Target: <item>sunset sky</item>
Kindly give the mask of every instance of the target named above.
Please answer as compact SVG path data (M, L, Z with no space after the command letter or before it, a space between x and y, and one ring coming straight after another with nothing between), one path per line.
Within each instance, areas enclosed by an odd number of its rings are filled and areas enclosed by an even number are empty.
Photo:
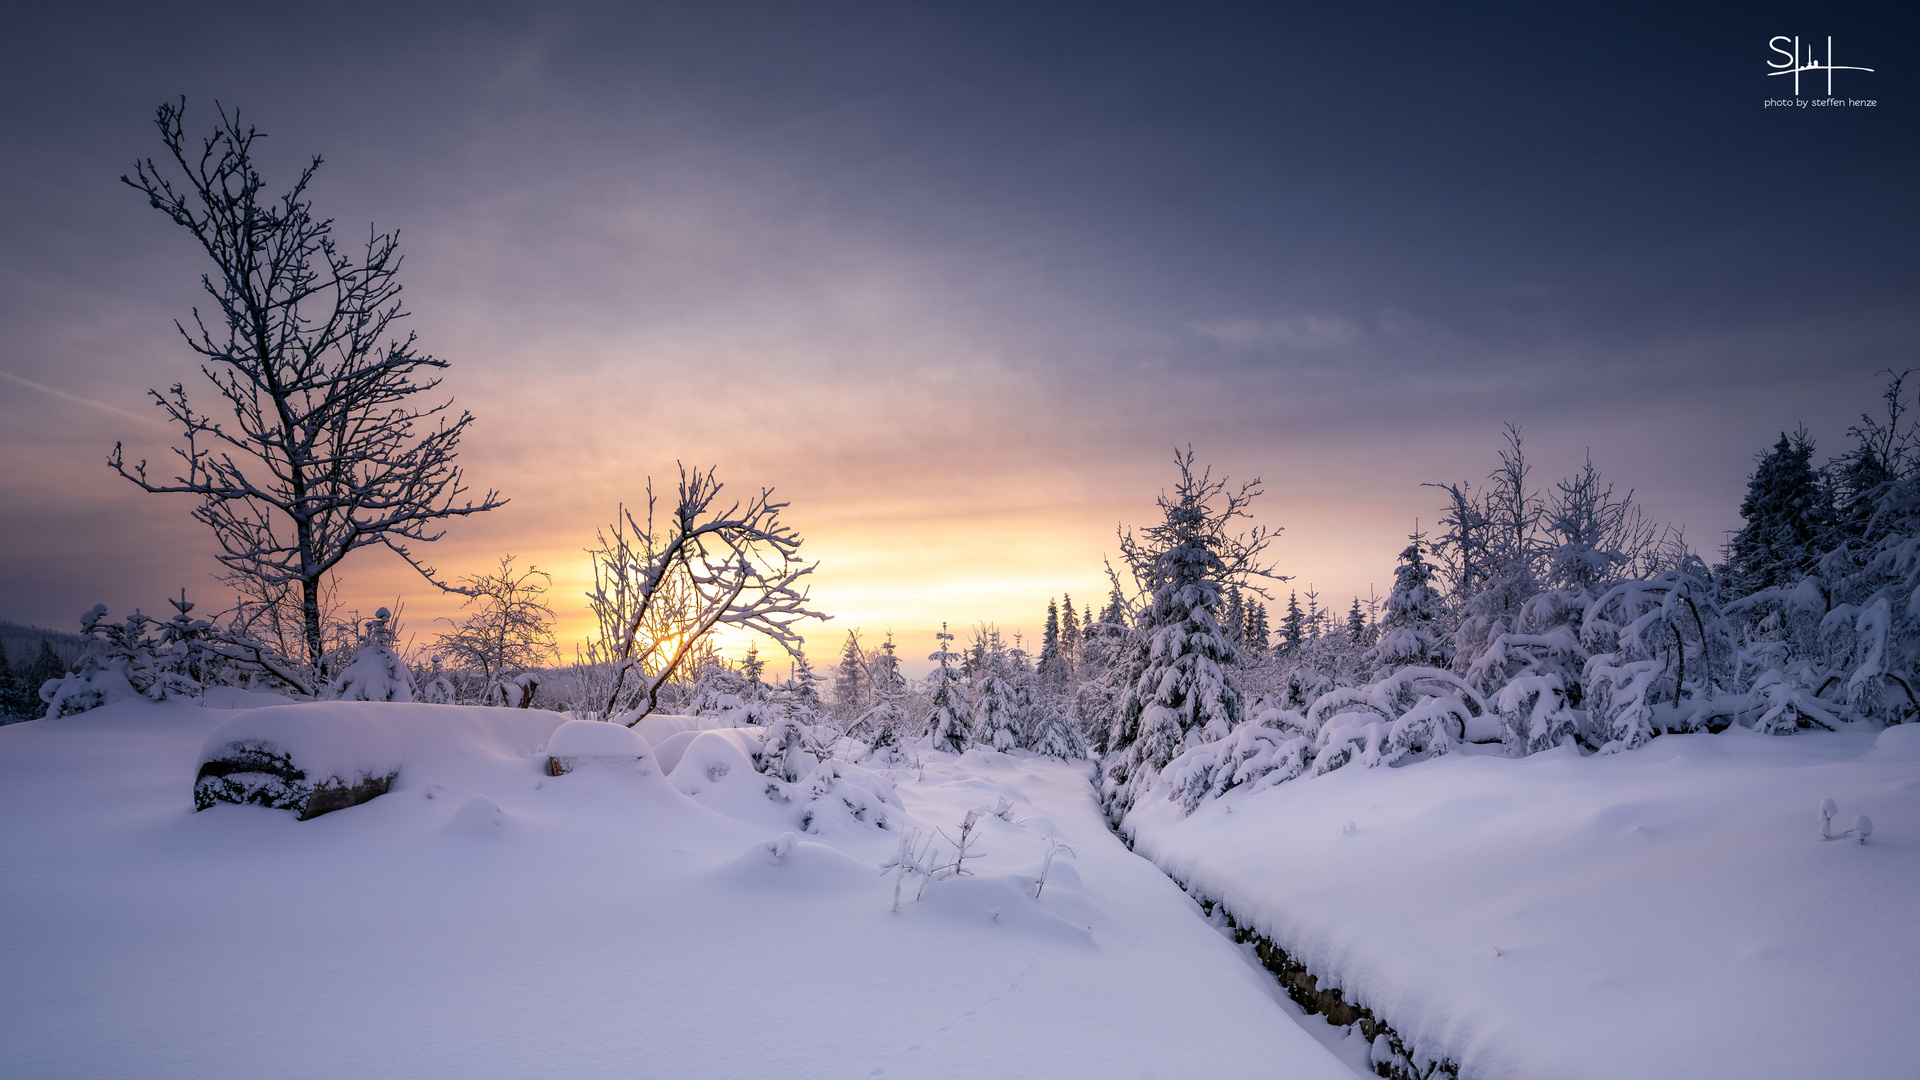
M1283 528L1274 562L1336 609L1387 584L1406 533L1437 516L1431 481L1481 480L1494 464L1503 422L1520 424L1544 487L1585 456L1712 560L1732 527L1756 451L1803 422L1828 457L1879 391L1878 370L1920 365L1915 22L1892 7L1528 6L1473 14L1443 6L790 3L487 5L71 5L16 17L0 44L7 167L0 181L0 617L68 630L93 603L155 611L180 587L220 608L211 541L184 497L145 496L104 467L115 440L158 463L173 441L143 392L178 381L211 394L170 324L194 307L205 255L117 178L159 148L152 109L184 93L190 130L208 128L218 100L269 133L263 162L277 190L313 152L326 158L311 196L345 236L399 227L410 321L424 349L452 362L444 389L479 418L461 452L469 482L513 500L494 514L453 524L428 559L451 575L484 569L506 551L551 571L563 640L585 632L583 547L651 478L670 487L676 460L712 466L735 489L777 488L819 568L813 596L836 620L809 633L809 653L828 661L847 629L894 634L917 662L940 621L1036 632L1049 595L1098 600L1117 525L1147 525L1178 445L1235 479L1264 479L1259 522ZM416 635L457 608L384 551L367 550L343 564L342 597L367 611L400 595ZM1793 88L1766 73L1774 34L1834 42L1835 95L1876 106L1763 108Z

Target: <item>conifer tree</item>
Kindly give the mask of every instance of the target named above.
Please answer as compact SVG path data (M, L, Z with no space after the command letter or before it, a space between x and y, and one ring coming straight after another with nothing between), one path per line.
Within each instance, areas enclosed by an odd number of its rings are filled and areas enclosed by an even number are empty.
M1060 613L1056 602L1050 598L1044 623L1042 648L1038 664L1038 671L1042 684L1050 688L1058 687L1064 683L1063 659L1061 641Z
M767 687L763 679L765 661L757 656L757 643L750 642L748 650L740 665L739 673L746 683L746 688L750 700L758 701L763 699Z
M855 631L849 631L834 681L835 703L845 720L858 715L870 705L872 688L863 651Z
M1253 602L1247 606L1244 636L1249 647L1258 651L1263 651L1269 648L1270 635L1268 613L1265 604L1260 602Z
M1353 600L1346 620L1346 629L1350 644L1356 645L1364 643L1367 632L1367 620L1361 608L1361 604L1356 594Z
M962 657L949 646L956 639L943 621L942 630L936 634L936 651L927 657L938 665L931 677L934 687L928 722L929 739L934 749L960 753L967 747L971 725L964 694L964 676L957 662Z
M1115 628L1125 626L1128 621L1127 606L1118 585L1116 583L1111 590L1109 599L1099 618L1099 622Z
M870 667L874 695L881 697L898 697L906 691L906 680L900 672L896 644L889 629Z
M68 666L54 650L50 641L42 637L38 653L26 671L25 680L28 692L37 697L40 689L47 681L60 678L66 674Z
M1109 745L1128 754L1109 774L1109 810L1133 795L1120 790L1162 768L1190 740L1209 741L1221 738L1244 720L1245 703L1237 680L1225 669L1238 662L1238 652L1217 621L1225 584L1243 582L1249 575L1272 576L1259 560L1273 535L1262 527L1240 536L1227 532L1235 520L1248 517L1248 503L1259 494L1258 480L1230 492L1225 479L1213 480L1209 471L1194 475L1192 451L1175 454L1180 476L1172 495L1158 499L1164 520L1147 530L1144 543L1127 534L1122 537L1122 551L1134 575L1150 592L1151 602L1142 617L1141 638L1130 667L1127 693L1122 699Z
M1297 649L1306 638L1306 619L1298 603L1297 593L1290 592L1286 611L1281 628L1281 644L1284 649L1291 651Z
M971 706L974 723L974 740L998 750L1012 749L1020 745L1025 718L1021 713L1015 687L1016 670L996 626L976 631L976 647L981 658L980 671L976 678Z
M1746 524L1729 543L1727 564L1734 590L1742 594L1793 583L1812 569L1819 553L1821 535L1831 519L1831 503L1810 463L1815 446L1803 428L1790 436L1783 432L1771 451L1761 454L1740 511Z
M1395 585L1386 602L1386 613L1381 623L1379 643L1369 653L1369 659L1384 671L1415 664L1445 665L1446 659L1440 642L1442 605L1441 597L1431 584L1434 572L1432 565L1425 560L1425 536L1416 532L1409 537L1411 544L1401 553L1395 573Z
M1226 593L1226 602L1222 620L1222 629L1230 642L1237 646L1243 645L1245 640L1245 626L1246 608L1238 584L1228 586Z
M24 672L15 671L4 648L0 648L0 723L27 718L35 711L33 707L37 702L37 694L30 695L25 684Z
M792 664L788 680L773 688L779 706L791 720L800 724L812 724L824 709L818 686L823 677L815 673L803 653L797 652L792 655Z

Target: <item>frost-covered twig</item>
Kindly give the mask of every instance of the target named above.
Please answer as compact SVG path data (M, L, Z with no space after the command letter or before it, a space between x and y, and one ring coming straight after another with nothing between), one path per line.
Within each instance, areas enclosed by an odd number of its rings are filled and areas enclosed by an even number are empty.
M1056 837L1050 834L1045 839L1048 846L1041 872L1036 881L1036 889L1035 896L1036 900L1040 897L1049 876L1051 865L1057 853L1064 850L1070 857L1076 855L1074 849L1058 841Z

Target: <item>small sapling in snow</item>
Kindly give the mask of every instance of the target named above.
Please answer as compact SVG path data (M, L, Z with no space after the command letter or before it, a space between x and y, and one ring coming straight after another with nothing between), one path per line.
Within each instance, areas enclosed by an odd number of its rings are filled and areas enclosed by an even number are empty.
M1048 845L1047 851L1040 874L1036 881L1035 899L1038 899L1043 891L1049 875L1051 866L1056 854L1061 851L1065 851L1069 856L1075 855L1074 849L1059 842L1053 835L1049 834L1045 839Z

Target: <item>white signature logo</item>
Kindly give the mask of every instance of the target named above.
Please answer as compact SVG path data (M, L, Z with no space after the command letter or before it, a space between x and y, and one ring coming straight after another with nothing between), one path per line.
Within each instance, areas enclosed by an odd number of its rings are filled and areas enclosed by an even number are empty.
M1812 71L1825 71L1827 75L1827 94L1831 98L1833 72L1839 70L1874 71L1870 68L1842 65L1835 66L1832 62L1832 37L1827 37L1827 61L1824 65L1815 58L1811 42L1806 48L1804 62L1801 57L1799 37L1775 36L1769 40L1769 48L1785 57L1784 61L1768 61L1768 67L1775 69L1768 72L1768 76L1792 75L1794 82L1794 91L1797 98L1800 92L1800 73ZM1781 42L1791 42L1792 50L1782 46Z

